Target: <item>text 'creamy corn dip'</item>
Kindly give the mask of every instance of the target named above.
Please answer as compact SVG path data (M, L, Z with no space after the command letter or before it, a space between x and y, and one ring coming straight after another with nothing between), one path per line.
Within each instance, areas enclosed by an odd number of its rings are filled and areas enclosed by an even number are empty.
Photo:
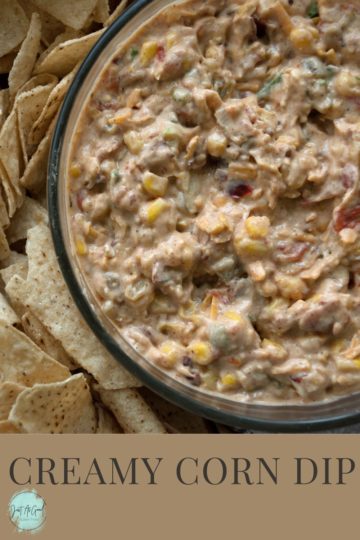
M163 11L133 37L108 65L82 113L68 171L72 234L82 269L104 312L114 321L123 336L145 357L177 377L210 392L219 392L239 400L319 400L360 389L360 213L359 174L360 124L360 5L359 1L261 0L197 0Z

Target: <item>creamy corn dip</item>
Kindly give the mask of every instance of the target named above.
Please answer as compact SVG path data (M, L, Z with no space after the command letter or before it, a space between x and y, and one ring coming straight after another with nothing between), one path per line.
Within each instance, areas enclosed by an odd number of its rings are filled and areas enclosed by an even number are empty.
M141 354L174 376L206 391L220 393L241 401L305 402L322 400L360 389L360 213L359 174L360 124L360 5L359 1L315 0L195 0L161 12L134 35L105 68L82 113L74 140L68 176L72 238L82 270L105 314L114 322L122 336Z

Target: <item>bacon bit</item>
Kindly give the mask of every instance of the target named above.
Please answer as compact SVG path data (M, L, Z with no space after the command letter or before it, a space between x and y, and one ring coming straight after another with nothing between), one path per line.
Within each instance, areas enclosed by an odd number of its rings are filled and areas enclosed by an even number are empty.
M299 384L303 382L303 377L299 376L291 376L290 379L295 383Z
M278 243L277 248L281 253L276 254L276 259L280 262L299 262L303 257L309 248L309 244L299 243L295 243L283 241Z
M228 188L228 193L232 198L237 200L249 195L253 193L253 187L245 183L239 182L235 182L237 183L232 183Z
M335 222L334 227L336 232L340 232L343 228L355 228L360 222L360 205L351 208L343 209L338 212Z
M157 57L159 61L163 62L165 59L166 54L165 49L163 45L159 45L158 48L157 53Z
M235 358L230 358L228 361L229 364L233 366L238 367L242 365L242 362L239 360Z

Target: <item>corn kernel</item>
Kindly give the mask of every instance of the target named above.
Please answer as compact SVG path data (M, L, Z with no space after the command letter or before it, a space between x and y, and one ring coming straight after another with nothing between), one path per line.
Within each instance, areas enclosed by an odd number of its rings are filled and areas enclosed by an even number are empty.
M264 339L262 342L263 347L266 348L275 348L278 352L282 354L286 354L286 350L285 349L282 345L272 340L268 339Z
M228 319L237 322L242 322L244 319L243 315L240 314L234 311L227 311L222 315Z
M76 250L78 255L83 256L87 254L87 246L83 240L79 238L76 241Z
M270 222L267 216L252 216L246 219L245 226L246 230L249 236L256 239L260 238L264 238L268 235L270 228Z
M140 54L140 61L142 65L146 65L150 63L152 59L153 60L157 53L158 49L158 43L155 41L148 41L143 44Z
M117 112L116 116L111 119L109 123L116 125L122 125L130 118L132 114L132 110L130 108L126 107Z
M230 373L226 374L221 377L221 383L226 387L232 387L236 386L238 382L236 377L234 374Z
M280 276L275 280L279 288L280 292L284 297L295 301L304 298L304 297L308 290L306 285L304 281L299 277L283 275L284 276Z
M256 261L252 263L250 263L248 269L249 275L253 281L258 283L263 281L265 280L267 275L266 272L265 268L262 262L260 261Z
M289 15L282 4L278 1L272 5L268 11L269 15L277 19L281 27L287 35L291 32L293 28L293 24Z
M227 140L226 136L219 131L213 131L209 136L207 142L207 149L209 154L214 157L219 157L223 156L227 147Z
M235 247L237 254L241 257L264 257L268 252L268 247L263 241L257 240L253 240L241 238L239 239L235 238Z
M79 178L81 174L81 169L79 165L77 164L73 164L70 168L69 173L70 171L70 175L74 178Z
M167 48L171 48L172 47L177 43L178 39L178 34L174 32L171 32L167 34L166 39L166 44Z
M144 142L140 134L139 134L135 131L128 131L124 136L124 141L130 152L136 155L139 154L142 149L144 145Z
M339 235L341 240L344 244L349 245L353 244L357 241L358 237L358 233L356 230L348 228L344 228L344 229L340 231Z
M209 390L216 390L217 380L218 382L218 377L215 373L211 372L207 372L202 375L202 381L205 388Z
M228 223L225 216L222 214L220 214L215 216L211 216L211 220L209 217L205 216L200 217L197 221L197 225L200 229L208 234L213 235L217 235L229 229Z
M189 354L192 360L196 363L200 365L206 365L210 364L213 360L213 353L211 347L208 343L200 341L193 341L189 346Z
M360 359L356 359L354 360L353 361L353 362L358 370L359 368L360 370Z
M168 180L166 177L162 177L154 174L150 172L145 172L143 179L143 186L146 192L155 197L160 197L165 195L168 185Z
M360 96L360 82L358 77L357 77L351 72L347 70L342 70L337 76L334 83L336 91L342 96L347 97Z
M163 214L168 207L168 203L163 199L162 198L158 198L153 202L148 205L146 211L146 216L148 224L152 224L159 218L161 214Z
M290 34L290 40L295 48L302 52L311 52L313 46L314 36L312 32L311 32L309 28L302 27L298 27L293 29Z
M215 296L212 297L210 312L211 319L214 320L217 318L218 314L218 308L219 302L217 297Z
M239 180L255 180L257 177L257 170L256 166L250 163L232 162L229 166L229 177Z
M176 364L179 358L179 348L175 342L169 340L162 343L160 347L160 351L164 356L162 363L163 367L165 367L169 369L173 368Z

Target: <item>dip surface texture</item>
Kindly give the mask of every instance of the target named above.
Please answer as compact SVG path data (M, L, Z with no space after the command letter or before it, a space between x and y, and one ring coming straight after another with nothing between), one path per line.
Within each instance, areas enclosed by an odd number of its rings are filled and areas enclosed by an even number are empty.
M197 0L163 11L137 32L108 64L82 111L68 169L71 229L79 263L104 312L137 351L175 377L204 390L223 394L240 401L291 402L319 401L360 389L360 216L359 171L360 127L360 5L359 1L318 0L271 1Z

